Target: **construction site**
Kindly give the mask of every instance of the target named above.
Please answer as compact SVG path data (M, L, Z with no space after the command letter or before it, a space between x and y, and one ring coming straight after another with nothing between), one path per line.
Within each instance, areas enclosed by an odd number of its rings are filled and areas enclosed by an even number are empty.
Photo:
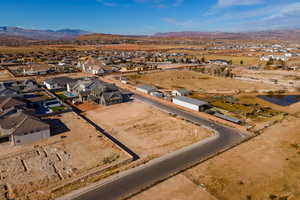
M104 173L106 169L109 169L115 165L119 165L125 162L130 162L131 156L120 149L88 123L74 113L70 112L65 114L48 117L59 125L56 130L61 129L58 133L47 139L23 146L12 146L4 144L0 146L1 151L0 164L1 168L0 173L0 180L1 190L0 199L51 199L53 194L51 194L53 189L58 190L63 189L66 184L70 185L78 180L78 178L86 177L91 173ZM10 152L6 154L2 152Z

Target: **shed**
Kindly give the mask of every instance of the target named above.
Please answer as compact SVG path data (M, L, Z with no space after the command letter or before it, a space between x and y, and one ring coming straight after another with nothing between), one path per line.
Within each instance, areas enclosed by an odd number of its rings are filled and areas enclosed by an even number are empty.
M153 96L161 98L165 97L164 96L164 94L162 92L158 91L153 91L155 92L151 92L150 95Z
M153 86L145 85L140 85L136 87L136 91L137 90L144 93L149 94L152 92L156 92L157 90L157 88Z
M173 90L172 93L173 96L186 96L190 94L191 92L189 90L185 89L176 89L178 90Z
M227 116L220 113L216 113L213 115L217 117L225 120L228 121L238 124L241 124L241 120L240 120L236 118Z
M181 106L197 111L204 111L209 108L210 108L210 106L208 102L203 101L187 97L183 96L177 96L173 98L172 101L175 104Z

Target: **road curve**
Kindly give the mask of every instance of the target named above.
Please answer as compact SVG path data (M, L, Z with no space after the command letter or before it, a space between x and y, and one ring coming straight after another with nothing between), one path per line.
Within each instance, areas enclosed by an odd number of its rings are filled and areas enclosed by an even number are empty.
M212 129L215 131L215 135L209 138L177 151L153 160L141 166L122 172L102 181L92 184L89 186L70 193L56 200L112 200L125 198L150 186L183 170L209 158L214 155L227 149L239 143L248 138L248 136L236 130L210 121L174 107L168 106L146 97L135 94L136 99L149 103L154 106L155 106L164 111L175 114L196 124L203 125Z

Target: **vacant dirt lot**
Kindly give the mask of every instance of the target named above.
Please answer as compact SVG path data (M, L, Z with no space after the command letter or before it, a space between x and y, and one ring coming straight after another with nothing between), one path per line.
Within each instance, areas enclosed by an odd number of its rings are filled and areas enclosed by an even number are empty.
M129 199L130 200L185 200L215 200L215 198L198 186L182 175L178 175L176 176L171 178L163 182L158 184L143 192Z
M189 145L205 138L213 134L208 130L197 126L177 118L172 117L166 113L164 113L149 105L139 101L132 101L132 102L121 104L111 106L86 112L86 116L117 138L138 154L141 156L156 156L164 154Z
M15 147L10 147L10 152L8 156L3 154L0 158L0 185L5 185L4 189L0 195L6 195L20 199L42 199L44 196L51 195L46 192L51 188L77 177L86 174L91 170L95 168L101 169L115 164L129 157L108 140L98 134L92 126L77 117L78 116L71 112L58 116L54 116L46 120L51 119L53 130L51 132L57 135L45 140L37 142L33 144ZM1 146L0 148L4 150L9 148L7 145ZM62 139L62 135L67 137Z
M271 199L290 200L296 200L300 199L300 173L299 169L300 165L300 118L289 117L290 118L266 130L266 132L250 141L239 146L191 169L184 172L183 174L196 184L204 184L208 191L219 199L226 200L256 199L261 200Z
M12 78L12 77L8 72L7 70L0 70L0 80L7 80Z
M76 108L82 112L84 112L100 108L102 106L100 105L90 101L88 101L83 103L75 105L74 105Z
M254 90L277 89L279 87L271 85L260 83L242 81L231 79L220 78L202 74L197 72L189 71L167 71L165 72L148 73L143 75L132 75L128 76L130 80L134 81L138 84L147 84L154 85L161 88L168 89L172 89L185 88L194 91L217 91L215 92L221 91Z

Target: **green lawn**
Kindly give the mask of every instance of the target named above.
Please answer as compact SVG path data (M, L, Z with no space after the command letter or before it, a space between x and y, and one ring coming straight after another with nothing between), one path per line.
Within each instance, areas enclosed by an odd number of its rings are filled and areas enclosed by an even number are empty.
M67 108L64 106L55 106L57 107L53 107L49 108L54 112L57 112L65 110Z
M68 99L69 98L62 93L56 93L56 94L60 99L64 101Z

